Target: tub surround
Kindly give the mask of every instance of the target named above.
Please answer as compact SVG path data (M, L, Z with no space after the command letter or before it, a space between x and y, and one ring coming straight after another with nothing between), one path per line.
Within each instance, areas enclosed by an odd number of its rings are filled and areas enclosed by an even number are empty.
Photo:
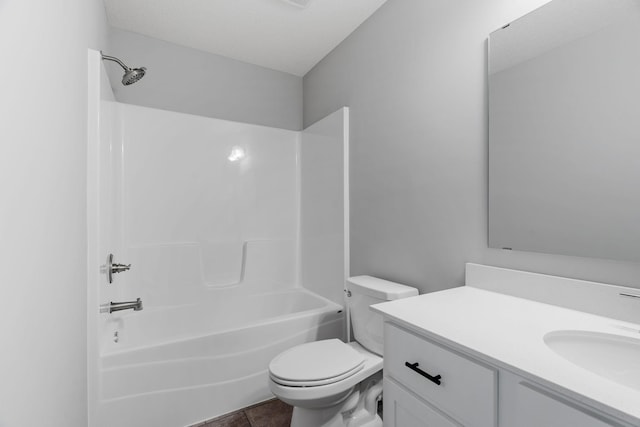
M498 369L502 388L502 380L512 374L602 413L623 425L640 425L640 390L628 387L582 368L560 356L545 344L545 335L557 331L588 331L592 333L605 333L640 341L640 300L619 296L622 291L640 295L637 289L626 288L511 270L468 264L466 286L372 306L373 310L384 315L386 321L419 335L456 352L469 356ZM513 285L509 290L513 295L502 294L510 280ZM534 301L524 297L531 297L542 301Z
M348 230L345 218L349 187L344 184L348 163L341 160L346 152L347 108L341 110L305 131L299 132L166 111L114 102L99 52L91 52L92 65L89 158L87 177L89 183L88 330L90 426L183 426L210 419L273 397L268 388L267 364L278 353L305 342L344 336L343 288L348 268ZM109 252L132 268L109 282L102 266ZM128 301L142 299L144 311L99 312L99 307L111 301ZM324 271L318 282L305 283L307 271ZM321 221L323 235L303 226ZM314 252L330 252L332 257L313 257ZM304 168L308 156L314 160L314 168ZM331 186L322 180L326 173L332 174Z

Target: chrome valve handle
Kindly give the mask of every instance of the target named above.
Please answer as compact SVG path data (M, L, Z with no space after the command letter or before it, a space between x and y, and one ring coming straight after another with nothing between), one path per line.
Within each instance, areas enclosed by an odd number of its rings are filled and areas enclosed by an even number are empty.
M113 254L109 254L106 269L109 283L113 283L113 274L118 273L124 272L130 270L131 264L128 265L116 263L113 262L114 257Z

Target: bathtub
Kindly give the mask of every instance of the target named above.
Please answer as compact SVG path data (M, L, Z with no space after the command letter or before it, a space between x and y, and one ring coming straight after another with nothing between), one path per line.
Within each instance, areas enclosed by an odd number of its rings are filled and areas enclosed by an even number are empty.
M341 306L302 288L294 288L289 290L250 294L213 292L204 297L196 304L146 308L141 312L131 312L112 320L101 345L100 370L100 403L98 408L102 427L184 427L272 398L268 385L268 364L273 357L291 346L315 340L341 337L343 333L343 314Z

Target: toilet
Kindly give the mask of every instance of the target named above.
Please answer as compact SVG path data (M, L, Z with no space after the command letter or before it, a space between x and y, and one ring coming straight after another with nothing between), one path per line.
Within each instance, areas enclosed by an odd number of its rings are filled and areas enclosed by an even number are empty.
M303 344L284 351L273 359L269 366L269 386L275 396L294 407L291 427L382 427L382 420L377 414L378 402L382 394L383 340L383 321L381 316L369 309L369 305L418 295L418 289L369 276L358 276L347 279L347 308L350 315L355 342L346 343L337 339L322 340Z

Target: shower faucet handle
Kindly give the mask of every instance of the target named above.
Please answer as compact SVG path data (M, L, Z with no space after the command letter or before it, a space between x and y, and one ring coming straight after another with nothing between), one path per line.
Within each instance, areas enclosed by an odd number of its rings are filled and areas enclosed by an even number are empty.
M107 274L109 283L113 283L113 274L118 273L124 272L130 270L131 264L126 265L112 262L114 258L113 254L109 254L107 262Z
M111 269L112 273L118 273L126 271L130 270L131 264L126 265L124 264L113 263Z

